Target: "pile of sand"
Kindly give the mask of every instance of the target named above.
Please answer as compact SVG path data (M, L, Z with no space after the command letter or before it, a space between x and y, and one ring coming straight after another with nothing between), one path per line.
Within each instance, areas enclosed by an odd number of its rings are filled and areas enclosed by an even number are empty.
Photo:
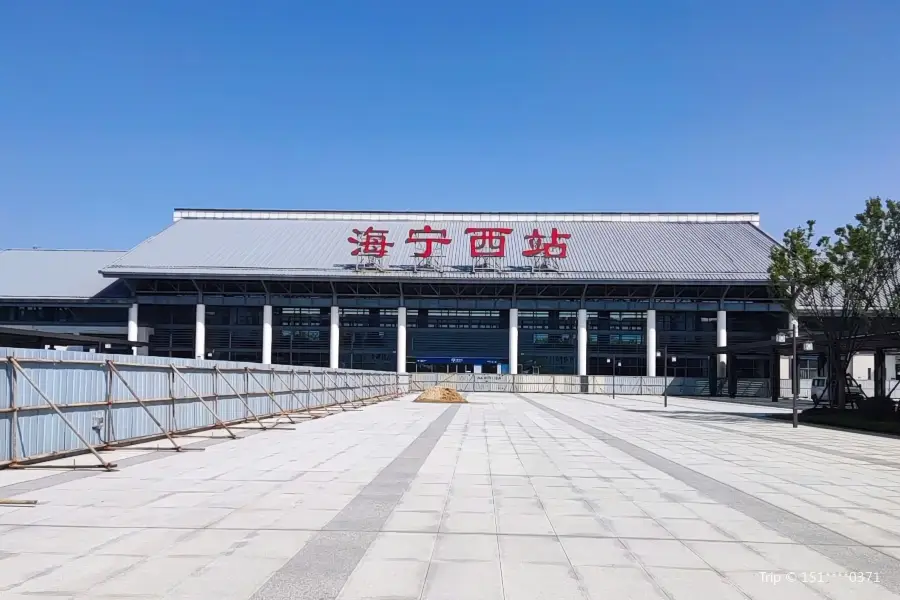
M431 387L425 391L414 400L416 402L443 403L468 403L456 390L443 387Z

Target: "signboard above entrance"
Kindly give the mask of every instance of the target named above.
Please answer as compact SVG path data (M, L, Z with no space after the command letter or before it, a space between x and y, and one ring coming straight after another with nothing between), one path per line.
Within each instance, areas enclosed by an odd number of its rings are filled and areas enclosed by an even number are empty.
M472 258L502 258L506 256L506 238L514 231L510 228L492 227L470 227L465 229L469 244L469 253ZM567 254L567 241L572 234L561 232L555 226L546 234L535 228L530 234L525 236L526 247L521 254L525 257L540 257L552 259L565 259ZM388 241L388 230L369 226L365 229L353 229L348 241L353 247L350 255L377 258L383 258L388 255L395 244ZM438 255L441 247L451 244L453 240L448 237L446 229L435 229L426 224L422 229L409 229L405 244L413 244L414 250L412 256L416 258L429 258Z

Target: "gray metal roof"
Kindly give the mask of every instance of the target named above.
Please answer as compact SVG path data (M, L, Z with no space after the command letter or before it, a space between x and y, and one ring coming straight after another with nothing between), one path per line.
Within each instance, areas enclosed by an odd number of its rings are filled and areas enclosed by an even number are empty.
M115 283L99 274L99 270L123 256L125 251L23 249L0 250L0 298L48 300L59 299L87 299L100 296Z
M758 215L558 215L540 215L540 219L503 221L486 212L482 218L397 221L397 213L332 213L322 218L319 213L260 213L251 219L232 213L180 210L173 225L144 242L102 271L108 276L300 278L420 278L450 280L472 279L613 281L617 280L758 282L766 280L770 249L775 242L757 227ZM474 272L466 229L470 226L512 228L506 243L506 257L500 272ZM557 272L532 272L532 260L521 255L527 247L525 237L537 228L546 236L554 226L568 235L568 257L559 261ZM404 243L410 229L421 229L427 224L436 229L446 229L452 243L444 247L443 269L439 272L425 270L413 271L415 245ZM348 240L354 229L364 230L371 225L388 231L387 240L393 243L380 271L357 270L357 258L350 254L354 247Z

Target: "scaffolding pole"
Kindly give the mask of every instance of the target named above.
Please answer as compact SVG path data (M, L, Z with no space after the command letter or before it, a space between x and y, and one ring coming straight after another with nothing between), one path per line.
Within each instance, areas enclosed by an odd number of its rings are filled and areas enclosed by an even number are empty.
M283 407L276 399L273 392L267 389L251 371L247 368L247 373L260 388L264 391L279 410L281 415L288 419L291 424L295 424L295 422ZM275 373L273 368L272 373Z
M88 450L100 463L102 467L110 471L115 469L116 465L103 459L94 446L88 442L74 426L65 416L55 403L43 392L25 371L13 356L8 359L18 373L22 376L61 419L65 424Z
M107 360L106 363L110 372L116 376L122 383L125 388L144 410L157 427L158 427L173 446L176 451L180 452L184 449L175 441L173 437L161 423L152 413L149 408L126 380L111 360Z
M224 429L232 439L236 439L238 437L216 413L209 405L204 397L199 394L175 365L170 365L171 370L178 376L196 398L200 400L205 409L210 413L216 423Z

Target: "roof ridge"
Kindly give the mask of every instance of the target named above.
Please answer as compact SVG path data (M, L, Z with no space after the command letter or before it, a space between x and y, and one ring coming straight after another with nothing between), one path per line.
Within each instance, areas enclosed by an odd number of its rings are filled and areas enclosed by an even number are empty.
M86 252L109 253L118 253L127 252L126 250L104 249L78 248L51 248L34 247L30 248L4 248L0 249L0 252Z

